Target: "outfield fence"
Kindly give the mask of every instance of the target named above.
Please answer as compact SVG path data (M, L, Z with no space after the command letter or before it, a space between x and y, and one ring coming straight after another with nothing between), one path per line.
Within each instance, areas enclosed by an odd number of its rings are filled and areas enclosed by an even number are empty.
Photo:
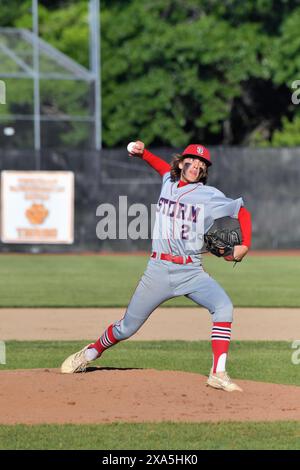
M42 150L38 159L41 163L41 170L70 171L75 172L75 240L73 245L32 245L0 244L0 251L41 252L80 251L90 250L103 251L126 251L149 250L151 245L151 239L132 239L98 240L95 229L100 218L96 215L97 208L100 204L107 203L114 205L118 212L119 196L126 196L128 206L139 203L149 208L147 218L151 215L150 205L156 203L160 190L160 177L144 162L139 159L129 159L125 146L121 149L96 151L52 149ZM300 148L260 149L229 147L210 147L213 164L209 173L209 184L216 187L232 198L243 197L246 207L252 212L253 224L253 249L277 249L300 248L300 202L299 193L300 171ZM8 149L0 151L0 170L35 170L37 157L33 150L21 150ZM168 161L176 153L183 149L151 148L154 153Z

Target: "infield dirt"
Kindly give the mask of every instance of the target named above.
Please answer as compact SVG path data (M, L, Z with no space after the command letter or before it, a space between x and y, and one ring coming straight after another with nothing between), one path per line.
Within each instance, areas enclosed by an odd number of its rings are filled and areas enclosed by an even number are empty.
M149 369L115 369L103 368L94 366L85 374L62 375L58 369L44 369L0 371L0 424L11 424L74 423L83 424L121 422L159 422L163 421L182 422L255 421L300 420L300 387L241 380L235 381L244 389L243 393L236 392L228 393L206 387L207 378L199 374L176 371L161 371ZM16 339L20 340L49 339L63 340L96 338L109 323L124 315L124 309L0 309L0 338L4 340ZM233 339L268 340L293 340L300 326L300 309L236 309ZM132 340L178 339L189 340L209 339L211 324L209 315L200 309L168 309L156 309L149 320Z
M176 371L165 371L134 369L108 369L95 367L83 374L63 375L56 369L45 369L6 371L0 373L1 388L0 397L0 424L14 424L18 423L31 424L54 423L61 424L66 423L81 424L123 422L200 422L300 420L300 387L238 380L237 383L244 389L244 393L236 392L230 393L209 388L205 384L207 378L199 374Z
M82 308L78 309L70 308L25 308L21 309L15 308L1 308L0 313L0 340L15 340L95 340L109 324L123 317L125 308ZM300 330L300 308L236 308L234 312L234 319L232 333L233 340L280 340L293 341ZM207 310L199 308L158 308L153 312L148 320L138 332L129 340L208 340L211 332L211 318Z

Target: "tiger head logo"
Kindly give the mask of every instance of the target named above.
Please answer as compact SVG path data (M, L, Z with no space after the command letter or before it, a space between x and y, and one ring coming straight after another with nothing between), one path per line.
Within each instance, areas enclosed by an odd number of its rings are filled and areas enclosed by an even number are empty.
M30 223L34 225L39 225L43 223L48 215L49 215L49 211L45 208L43 204L39 204L33 203L30 208L27 209L25 214Z

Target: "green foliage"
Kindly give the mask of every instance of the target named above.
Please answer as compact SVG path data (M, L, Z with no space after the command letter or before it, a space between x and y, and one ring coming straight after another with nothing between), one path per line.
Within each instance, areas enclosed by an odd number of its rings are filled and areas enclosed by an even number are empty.
M296 110L290 104L290 83L300 77L300 35L300 2L289 0L227 0L223 2L199 0L103 0L101 4L103 131L104 144L109 147L120 145L139 137L148 145L162 145L183 146L192 140L201 140L209 144L237 144L250 143L254 145L298 145ZM89 67L88 46L88 12L86 0L70 1L64 0L40 1L40 33L45 40L84 66ZM85 94L77 93L66 83L45 85L49 91L46 101L42 96L42 110L46 113L50 109L57 113L87 113ZM31 28L30 0L24 1L18 9L14 0L3 2L0 13L0 25ZM59 144L84 143L87 136L86 131L74 124L65 128ZM11 112L21 104L17 91L14 102L6 112ZM24 103L31 98L29 88L21 95ZM56 88L64 91L55 95Z
M279 84L285 83L289 88L293 81L300 78L300 57L299 53L300 49L300 37L299 33L300 23L300 7L290 14L282 24L280 36L274 40L274 46L270 60L270 64L272 68L274 83Z
M105 15L103 19L103 87L110 90L104 97L104 137L109 145L116 145L126 141L125 136L141 135L146 144L157 143L178 146L187 144L189 140L204 136L207 132L216 135L222 133L222 123L231 111L233 100L242 94L241 83L255 76L268 78L268 74L259 58L259 53L266 45L266 38L260 33L258 25L244 24L237 29L230 26L227 22L212 15L197 18L191 22L184 21L171 25L159 13L159 9L153 11L157 3L152 6L151 17L145 5L133 2L128 8L132 13L124 10ZM112 34L111 21L119 24L120 30L117 34ZM137 34L136 30L141 21L144 29ZM113 55L109 53L117 43L119 47Z
M21 3L20 0L1 0L0 17L0 27L10 27L14 25L16 20L17 14L23 13L30 10L31 6L31 0L23 0Z
M300 114L295 115L294 119L290 122L285 116L283 119L283 123L282 130L276 130L273 135L272 140L272 146L277 147L287 147L300 146Z
M81 1L52 10L48 10L40 1L39 6L39 32L42 38L58 49L76 60L83 65L88 66L88 10L86 1ZM32 16L30 6L32 1L27 1L22 7L13 25L20 28L32 29Z
M286 147L299 146L300 142L299 132L300 128L300 120L299 107L292 103L291 99L293 91L292 85L295 80L299 80L300 76L300 38L299 34L300 22L300 7L286 17L281 26L280 35L274 41L274 46L269 58L269 64L272 71L273 80L275 85L284 85L290 92L288 97L289 101L286 106L286 114L282 116L279 126L275 128L271 140L271 145L275 147L286 146ZM268 141L263 139L261 143L264 146L268 144Z
M63 8L49 10L40 1L39 8L39 28L41 37L61 51L70 56L83 65L88 67L89 58L88 53L88 11L86 2L78 2L74 4L63 3ZM74 82L53 80L41 80L40 84L41 96L41 113L52 117L56 115L76 115L85 116L92 113L90 86L79 81ZM32 80L7 80L8 99L6 106L0 109L1 114L33 114L33 87ZM89 128L85 123L62 121L54 126L49 124L46 133L48 146L52 138L57 146L78 147L86 143L89 135ZM32 29L31 1L26 1L21 5L15 18L12 25L21 28ZM23 128L16 136L14 143L23 147L32 146L32 125ZM56 72L62 71L40 55L40 72ZM16 64L6 59L7 64L1 63L1 69L13 72L17 69ZM23 43L17 43L17 50L22 54ZM0 12L0 23L5 20ZM28 60L33 50L29 50L29 57L27 52Z

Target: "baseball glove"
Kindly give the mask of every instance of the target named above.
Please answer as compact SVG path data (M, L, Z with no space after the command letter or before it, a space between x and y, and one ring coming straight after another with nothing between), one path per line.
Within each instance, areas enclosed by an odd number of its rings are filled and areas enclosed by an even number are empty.
M218 257L223 257L229 260L232 258L232 261L239 261L234 258L234 246L241 245L242 241L240 226L238 220L227 217L224 218L216 220L213 225L204 236L204 239L206 246L207 251Z

